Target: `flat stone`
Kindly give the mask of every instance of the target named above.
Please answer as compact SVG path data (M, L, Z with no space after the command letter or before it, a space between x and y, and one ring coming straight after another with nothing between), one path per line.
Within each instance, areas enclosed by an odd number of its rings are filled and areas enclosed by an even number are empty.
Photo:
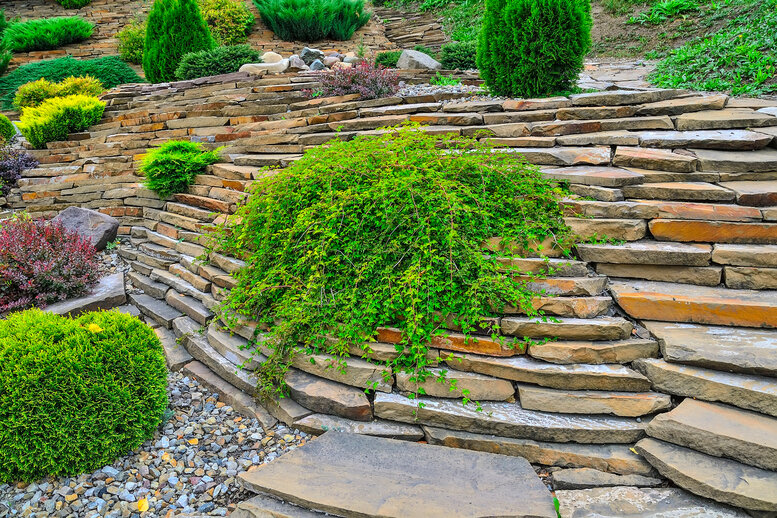
M519 384L518 389L521 406L526 409L569 414L603 414L630 417L637 417L655 413L671 407L671 400L670 396L653 392L644 392L640 393L632 392L582 391L576 391L552 389Z
M432 397L452 398L461 399L467 390L466 397L472 400L481 401L503 401L513 398L515 394L515 389L509 381L471 372L458 372L444 369L432 368L428 377L422 383L411 381L412 374L405 372L396 372L397 389L406 392L417 393L422 389L420 393Z
M721 243L728 243L777 244L777 224L771 223L750 223L711 221L686 221L667 219L659 219L649 222L649 228L651 233L655 239L662 241Z
M656 102L665 100L680 96L686 92L682 90L655 89L657 90L634 91L632 90L614 90L577 94L568 96L573 106L610 106L640 104Z
M171 371L176 372L182 369L185 365L194 359L188 352L185 347L176 340L176 336L169 330L163 327L156 327L154 330L161 343L164 348L167 366Z
M219 325L212 323L208 328L206 336L209 344L223 356L228 360L244 369L254 371L260 367L260 360L266 358L254 347L250 347L248 340L238 335L232 334L221 330Z
M357 358L339 358L322 354L309 355L299 352L293 356L292 365L296 368L313 375L362 389L370 388L374 390L388 392L392 391L393 376L389 376L389 382L384 379L384 367L378 366Z
M696 166L696 159L690 156L660 149L618 146L613 159L613 165L617 166L676 172L691 172L695 170Z
M119 223L117 219L97 211L76 206L72 206L65 209L52 219L53 222L60 224L68 231L77 233L92 244L98 251L105 249L108 243L116 239Z
M373 417L370 402L363 390L358 388L345 385L311 375L295 369L289 369L285 375L285 379L291 398L306 408L325 414L331 414L359 421L368 421Z
M588 275L588 269L585 262L564 258L533 258L511 257L497 257L498 262L505 267L505 270L521 273L533 273L542 274L547 276L580 277Z
M715 263L728 265L762 267L777 267L777 245L748 245L726 244L715 244L712 254L712 259Z
M553 485L556 490L574 490L601 487L627 486L638 487L655 487L660 486L663 482L660 478L648 477L637 475L621 475L604 472L590 468L573 468L557 470L552 473Z
M534 309L538 311L542 311L547 315L551 315L568 318L578 318L585 319L594 318L608 313L613 304L612 298L607 295L602 296L560 297L553 296L545 297L537 297L532 299L531 303ZM517 310L516 313L524 313Z
M521 408L517 403L482 402L480 411L473 404L463 405L459 401L421 397L413 401L403 395L377 393L374 404L375 416L390 420L477 433L493 434L498 436L556 442L573 442L590 444L632 443L643 435L645 424L631 418L604 416L581 416L533 411Z
M521 111L548 110L562 108L572 105L571 104L570 100L565 97L560 96L543 98L533 99L509 99L503 102L503 109L506 111Z
M578 244L576 248L579 255L584 261L598 263L647 264L693 266L705 266L709 264L712 248L708 245L691 245L687 244L649 241L636 241L620 245L598 244Z
M533 464L571 468L586 467L606 472L627 475L632 474L650 476L655 474L654 469L638 455L631 451L627 445L615 444L587 444L540 442L529 439L520 439L450 430L428 426L423 426L428 443L466 449L523 457Z
M673 266L667 265L635 264L611 264L601 263L596 266L597 273L613 278L630 278L664 282L688 284L700 286L718 286L721 281L723 268L714 266L704 267Z
M654 438L714 456L729 458L750 465L777 472L777 419L753 412L729 406L686 398L682 403L670 412L656 416L647 427L647 434Z
M266 73L270 73L277 74L285 72L289 67L289 59L283 59L275 63L265 63L245 64L240 67L239 72L245 72L254 75L262 75Z
M697 131L648 131L640 134L640 145L644 147L665 148L673 149L678 148L689 148L727 150L742 150L747 151L761 149L769 145L773 138L765 134L746 130L699 130Z
M717 325L772 328L777 327L777 292L767 291L732 290L727 288L695 286L662 282L636 281L611 282L610 289L616 301L627 314L636 319L664 321L688 322Z
M613 131L604 131L589 133L560 136L556 137L556 141L559 145L566 146L607 145L608 146L639 146L639 134L622 130L615 130Z
M169 329L171 329L173 320L183 315L181 312L173 308L166 303L153 298L144 294L130 294L130 301L146 316Z
M566 181L570 183L611 187L619 187L641 183L644 177L640 174L631 172L624 169L611 167L583 166L576 167L545 169L542 170L542 174L550 179Z
M567 318L561 319L557 322L549 321L545 322L535 318L523 317L511 317L501 319L501 329L504 334L521 337L539 338L554 337L563 340L617 340L629 337L633 326L627 320L615 317L600 317L593 319L581 319Z
M83 313L92 311L107 310L123 305L127 300L124 283L124 275L120 272L101 277L96 286L86 295L81 297L70 299L46 306L45 311L61 315L77 316Z
M556 118L559 120L591 120L613 118L621 118L633 116L636 111L636 107L632 106L592 106L590 107L576 107L562 108L557 111Z
M712 369L777 377L777 331L762 329L742 328L681 323L644 321L643 325L658 339L662 354L667 361L699 366Z
M699 497L677 488L657 488L614 487L579 490L562 490L555 492L559 502L559 511L562 517L578 517L589 516L602 518L750 518L747 513Z
M300 507L266 495L257 495L252 498L239 503L230 515L231 518L326 518L327 515Z
M676 125L678 130L700 130L746 128L777 125L777 118L764 113L760 113L750 109L736 108L729 108L721 110L711 110L680 114L676 119Z
M404 518L408 516L445 517L484 517L495 516L556 518L556 514L551 496L527 461L523 458L446 448L355 434L328 432L317 439L289 452L272 462L238 475L243 485L255 491L271 494L295 504L342 516L379 516L387 518ZM478 485L462 486L459 476L463 469L478 481ZM518 484L521 492L512 491Z
M480 335L467 335L456 332L449 332L445 334L433 336L430 345L434 348L450 351L499 356L512 356L521 353L520 342L516 340L500 338L494 339L490 336ZM402 342L402 332L399 328L378 327L376 339L380 342L396 344ZM459 327L449 324L447 328L452 329Z
M424 433L421 427L403 423L399 423L378 419L366 422L349 419L337 416L322 414L313 414L294 422L292 426L304 432L315 435L320 435L328 431L360 434L401 440L416 441L424 439Z
M603 276L577 277L552 277L541 279L523 276L516 276L521 280L526 281L526 288L538 294L544 295L565 297L584 296L594 296L601 295L607 287L607 278Z
M490 100L484 101L455 101L447 103L442 107L443 111L456 112L492 112L496 111L499 112L503 111L502 105L502 101Z
M570 228L573 234L582 240L591 239L601 239L606 238L627 241L636 241L645 237L647 230L647 225L644 220L632 219L594 219L572 218L568 217L563 220Z
M648 204L635 201L612 200L608 202L592 200L574 199L566 198L561 201L561 205L564 210L564 214L570 216L580 216L588 218L607 219L650 219L658 217L658 209Z
M641 440L635 447L663 475L679 486L701 496L734 506L757 511L774 511L777 507L777 478L773 472L745 465L731 460L714 457L672 444L649 438Z
M497 148L497 152L507 152L516 153L524 156L529 163L537 165L562 166L587 165L598 166L604 166L609 165L610 159L610 148L599 146L597 147L567 147L545 148Z
M707 401L717 401L777 417L777 381L772 378L750 375L727 373L705 368L675 364L656 359L638 359L631 365L650 379L655 390L679 396L693 397Z
M777 171L777 149L766 148L754 151L743 152L739 151L727 151L703 149L689 149L697 157L700 171L707 171L725 173L761 172Z
M629 363L638 358L657 357L659 349L658 344L655 340L633 339L615 341L554 341L543 343L534 343L529 345L527 353L531 357L548 362L560 364L604 364Z
M725 267L725 282L727 287L737 289L772 290L777 289L777 269L773 268L737 267Z
M462 128L461 133L465 136L471 136L479 138L490 137L499 137L499 139L490 139L489 141L498 146L517 147L521 147L518 143L522 141L518 137L529 138L529 126L525 123L506 123L504 124L493 124L482 126L475 126ZM539 146L542 147L552 147L554 139L551 137L532 137L536 139L543 139L551 141L550 146ZM526 146L530 148L536 146Z
M670 115L679 115L685 113L710 110L718 110L723 109L729 96L718 94L689 97L683 97L652 103L648 103L638 107L636 115L641 116Z
M710 183L700 182L673 182L663 183L659 182L640 185L624 186L623 191L625 198L668 200L707 201L733 201L735 197L735 193L728 189Z
M201 302L193 297L181 294L173 290L169 290L166 295L165 300L170 306L180 311L202 325L206 325L210 319L215 315Z
M713 221L757 222L762 219L759 209L726 204L678 202L654 200L639 200L639 204L646 208L651 207L657 211L656 217L668 219L683 219Z
M734 192L736 196L736 204L757 207L762 207L777 206L777 180L769 181L744 181L722 182L719 185Z
M644 391L650 389L650 383L647 378L623 365L613 364L561 364L549 363L522 356L510 358L500 358L477 356L455 356L445 362L454 369L485 374L504 379L554 388L573 390L591 390Z
M152 280L148 277L138 272L131 271L127 274L133 286L140 289L145 293L157 299L163 299L170 288L165 284Z

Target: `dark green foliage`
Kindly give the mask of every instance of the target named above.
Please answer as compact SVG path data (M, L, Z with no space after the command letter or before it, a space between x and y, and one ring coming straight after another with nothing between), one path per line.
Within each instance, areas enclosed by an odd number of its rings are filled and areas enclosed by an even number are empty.
M457 42L443 45L439 57L443 68L450 70L458 69L463 70L476 69L477 65L476 61L477 45L474 41L471 42Z
M176 71L177 79L184 80L237 72L242 65L248 63L261 63L260 53L247 44L243 44L200 51L187 54L183 57Z
M12 122L4 115L0 114L0 147L6 143L10 142L13 137L16 133L16 130Z
M32 482L47 476L70 476L93 471L136 448L153 436L167 406L165 355L159 340L153 330L134 317L113 311L88 313L74 320L35 309L13 314L0 322L0 460L0 482L11 483L18 481Z
M369 21L371 13L364 11L364 0L253 0L260 13L262 20L277 36L286 41L299 41L312 42L325 39L346 40L350 39L353 33Z
M591 20L589 0L486 0L486 12L479 38L477 62L481 75L492 94L523 97L540 97L572 89L583 66L583 59L591 44Z
M202 17L196 0L156 0L148 16L145 43L143 54L143 68L148 82L156 83L176 80L175 71L184 55L191 52L212 49L215 44L207 26Z
M52 50L68 44L80 42L90 37L94 29L94 24L78 16L72 17L59 17L43 19L38 19L15 23L8 26L3 33L3 43L5 47L13 52L26 52L40 50Z
M107 90L120 84L142 82L142 80L131 67L115 56L106 57L89 60L78 60L69 56L61 58L33 63L21 66L0 79L0 99L2 109L11 109L16 91L21 85L44 78L56 83L70 76L84 76L89 75L100 80L103 85Z
M482 321L509 304L533 316L532 294L525 281L505 273L495 254L484 254L484 241L499 235L507 255L517 255L548 237L559 239L567 232L556 197L564 194L519 154L498 152L488 144L469 137L427 134L410 125L378 136L360 136L350 142L334 141L312 150L290 166L257 181L247 203L214 238L215 248L246 260L246 267L232 274L237 282L222 307L226 319L246 317L272 328L276 340L266 341L272 353L259 369L260 388L265 395L282 387L283 373L296 346L341 357L353 346L367 350L380 325L401 328L407 348L388 364L392 369L411 373L414 379L428 375L428 348L431 337L442 334L441 323L452 317L469 337Z
M196 176L205 172L208 166L218 161L220 148L208 151L202 150L201 145L187 141L168 141L158 148L151 151L144 157L141 167L141 172L146 176L146 187L158 194L162 199L176 193L185 192L190 185L194 183Z
M399 58L401 55L402 51L386 51L377 54L375 60L375 64L378 65L390 68L396 68Z
M85 6L91 3L92 0L55 0L66 9L77 9Z
M5 73L12 58L12 53L4 47L2 43L0 43L0 77Z

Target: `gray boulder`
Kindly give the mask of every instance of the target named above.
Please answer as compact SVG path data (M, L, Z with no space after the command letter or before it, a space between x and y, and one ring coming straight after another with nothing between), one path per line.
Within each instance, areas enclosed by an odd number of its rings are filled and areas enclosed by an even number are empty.
M92 210L73 206L66 209L58 214L52 221L62 223L64 228L77 233L83 237L89 239L96 249L100 250L104 249L109 242L116 239L119 223L117 219L102 213Z
M324 57L324 53L317 49L312 49L305 46L299 56L303 60L305 64L310 65L317 60L322 60Z
M315 59L310 65L310 70L317 71L324 70L326 67L322 61L318 59Z
M397 66L398 69L419 69L438 70L442 68L442 64L437 61L428 55L422 52L413 50L403 50L398 61Z

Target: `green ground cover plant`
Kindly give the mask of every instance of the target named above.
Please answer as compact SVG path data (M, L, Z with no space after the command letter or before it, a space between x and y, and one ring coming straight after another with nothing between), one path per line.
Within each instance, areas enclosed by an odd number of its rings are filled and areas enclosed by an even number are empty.
M87 75L82 77L69 77L57 83L53 83L45 79L41 79L23 85L19 87L14 98L14 105L17 110L25 108L38 106L48 99L58 97L64 97L72 95L83 95L95 97L106 91L98 79Z
M34 309L13 314L0 322L0 423L0 483L32 482L47 476L71 476L95 470L136 448L151 437L161 422L167 405L165 356L160 341L152 329L136 318L116 311L94 312L72 319Z
M54 0L58 3L67 9L77 9L85 6L90 4L92 0Z
M94 24L78 16L72 17L60 17L32 20L10 24L3 32L2 42L5 48L13 52L25 52L41 50L52 50L68 44L84 41L92 35L94 28Z
M145 20L141 20L135 19L117 33L118 45L118 49L121 59L129 63L141 65L143 57L143 49L145 44L146 24Z
M389 68L396 68L398 61L402 51L386 51L378 53L375 58L375 64L381 66Z
M181 60L176 70L176 79L184 80L230 73L238 71L242 65L249 63L261 63L260 53L247 44L242 44L211 49L186 54Z
M438 71L435 76L430 79L429 84L433 85L442 86L448 86L459 85L461 84L461 80L453 76L447 76L440 74Z
M457 42L447 44L442 46L439 59L444 69L454 70L455 69L467 70L477 68L476 58L477 48L477 43L473 41Z
M161 199L176 193L185 192L190 185L194 183L196 176L205 172L208 166L218 161L221 147L213 150L204 150L200 144L187 141L168 141L158 148L151 150L143 159L140 170L146 176L146 187L158 194Z
M255 22L254 15L242 0L198 0L200 9L203 17L210 29L211 34L219 45L236 45L246 42Z
M61 141L66 140L69 134L87 129L101 120L106 104L95 97L80 95L73 95L65 97L57 97L46 100L37 107L25 108L22 112L18 126L19 130L33 147L37 149L43 149L48 142Z
M352 37L353 33L369 21L372 14L364 9L364 0L253 0L265 24L279 37L285 41L296 41L313 42L325 39L348 40Z
M100 80L104 88L109 89L121 84L141 82L143 81L132 68L116 56L111 56L87 60L79 60L68 56L66 57L36 62L21 66L6 75L0 78L0 106L4 109L12 109L14 97L18 88L24 84L44 78L52 82L57 82L72 76L78 77L88 75Z
M310 151L289 167L257 181L246 204L214 236L213 247L246 260L246 267L233 274L236 282L220 311L230 323L245 317L272 329L272 339L267 343L269 358L258 370L260 392L267 397L283 392L283 375L296 348L343 357L352 345L368 350L379 326L400 327L403 337L397 358L386 363L388 368L411 373L420 382L429 374L428 346L433 337L446 334L442 323L451 318L472 341L472 333L482 328L483 318L499 312L508 304L536 316L527 282L505 272L496 255L484 253L484 242L497 235L506 255L519 255L547 238L563 240L568 232L556 199L564 193L518 154L496 152L489 144L470 138L448 135L428 135L413 125L390 129L380 136L360 136L349 142L336 141Z
M693 0L664 0L652 5L650 9L636 16L630 18L627 22L632 24L637 23L643 25L647 24L654 25L660 24L670 19L676 18L687 13L699 10L699 5Z

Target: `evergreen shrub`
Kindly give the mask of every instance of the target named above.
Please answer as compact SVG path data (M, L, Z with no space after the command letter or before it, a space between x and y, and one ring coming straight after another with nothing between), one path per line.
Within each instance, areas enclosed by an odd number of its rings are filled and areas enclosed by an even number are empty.
M141 66L143 57L143 50L145 43L146 25L145 21L134 20L117 33L119 55L123 61Z
M523 97L542 97L573 89L579 74L583 67L583 59L591 44L591 17L589 0L486 0L486 11L479 37L477 52L477 64L481 75L490 91L496 95Z
M161 199L176 193L185 192L190 185L194 183L196 176L205 172L208 166L218 161L220 148L212 150L203 150L200 144L187 141L168 141L158 148L151 150L143 159L140 170L146 176L146 187L158 194Z
M92 0L54 0L67 9L77 9L85 6L91 3Z
M473 41L471 42L456 42L443 45L439 56L441 65L445 69L452 70L457 69L464 70L477 69L476 59L477 49L477 43Z
M57 97L46 100L37 107L25 108L22 112L18 126L19 130L35 149L43 149L48 142L61 141L66 140L69 134L87 129L101 120L106 104L97 98L83 95L72 95L65 97Z
M94 29L94 24L78 16L72 17L60 17L32 20L10 24L3 32L2 42L7 49L13 52L24 52L56 49L67 44L80 42L90 37Z
M65 79L58 83L52 83L45 79L41 79L23 85L19 87L14 98L14 106L20 110L24 108L38 106L48 99L58 97L64 97L72 95L83 95L96 97L105 91L102 84L98 79L87 75L82 77L70 77Z
M369 21L371 13L364 10L364 0L252 0L260 13L262 20L278 37L285 41L294 41L313 42L325 39L333 39L342 41L349 40L355 32Z
M0 145L8 144L16 134L16 130L13 124L7 116L0 114Z
M396 68L399 59L401 55L402 51L396 50L398 51L386 51L378 53L375 58L375 63L377 66L381 66L389 68Z
M202 15L209 27L211 34L218 44L226 46L244 43L250 34L255 22L255 18L252 12L245 4L243 0L198 0Z
M13 314L0 322L0 477L1 483L32 482L47 476L72 476L93 471L113 462L118 457L128 453L152 437L156 428L161 424L167 404L165 355L159 339L152 329L136 318L116 311L92 312L73 319L35 309Z
M200 51L186 54L182 59L176 70L176 79L185 80L230 73L238 71L243 64L261 62L260 53L247 44L243 44Z

